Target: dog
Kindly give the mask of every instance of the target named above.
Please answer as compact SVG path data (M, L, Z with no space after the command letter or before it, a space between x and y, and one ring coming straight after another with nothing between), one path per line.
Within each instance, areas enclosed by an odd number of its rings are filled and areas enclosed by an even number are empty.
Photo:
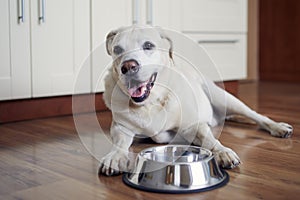
M222 122L228 116L239 115L249 118L258 124L260 128L269 132L272 136L286 138L292 136L293 127L286 123L277 123L267 117L255 112L235 97L205 78L194 79L186 77L180 70L185 68L177 68L173 58L173 42L164 32L161 28L148 26L136 26L124 27L111 31L106 37L106 49L113 61L105 80L105 90L103 96L106 105L112 112L113 117L110 132L113 148L100 162L99 173L109 176L132 170L128 153L130 147L136 136L141 134L151 138L155 143L169 143L175 140L203 147L212 151L218 164L224 168L234 168L242 162L236 153L231 149L222 145L212 132L212 128ZM219 114L226 110L225 117Z

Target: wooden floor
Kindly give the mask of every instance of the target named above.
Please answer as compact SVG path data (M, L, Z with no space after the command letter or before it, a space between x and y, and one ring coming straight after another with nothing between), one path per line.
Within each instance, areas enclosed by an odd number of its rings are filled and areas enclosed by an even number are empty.
M245 83L240 86L239 95L246 103L260 112L278 121L285 121L294 126L294 136L289 139L274 138L259 130L254 125L246 124L241 125L232 123L227 123L220 138L221 142L235 150L239 155L243 163L239 168L228 170L230 181L226 186L215 190L201 193L176 195L149 193L130 188L122 183L121 176L109 177L97 176L98 162L85 148L77 132L72 116L45 119L5 124L0 125L0 199L86 199L105 199L109 200L118 199L183 199L188 200L193 199L298 199L300 195L300 84L285 84L271 83L249 84ZM79 134L82 140L86 140L97 150L97 141L93 141L93 132L100 128L93 123L93 115L81 115L81 124L86 127L86 135ZM98 119L103 129L108 130L111 119L110 113L98 113ZM150 144L140 144L146 146Z

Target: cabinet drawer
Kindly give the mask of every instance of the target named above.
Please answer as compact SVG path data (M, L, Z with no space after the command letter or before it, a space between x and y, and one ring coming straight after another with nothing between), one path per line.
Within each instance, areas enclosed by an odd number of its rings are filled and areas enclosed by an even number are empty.
M247 50L246 35L244 34L221 35L213 34L189 34L189 36L205 49L212 60L216 66L219 73L220 74L216 74L215 71L205 67L201 68L203 74L215 81L228 80L235 80L242 79L246 78L247 68L247 63L246 58ZM195 57L198 55L194 55Z
M181 24L183 32L213 32L217 31L224 32L247 32L247 0L188 0L190 1L181 0L182 10L182 20Z

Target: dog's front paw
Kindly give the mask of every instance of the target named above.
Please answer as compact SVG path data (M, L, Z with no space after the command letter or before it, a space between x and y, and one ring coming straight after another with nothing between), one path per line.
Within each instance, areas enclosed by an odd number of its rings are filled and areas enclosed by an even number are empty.
M126 172L129 170L130 166L130 161L127 154L123 152L119 151L112 151L103 158L101 159L100 164L99 170L99 174L103 174L108 176L117 175L121 174L122 172Z
M217 162L222 168L231 169L237 167L241 162L240 163L240 158L238 156L234 151L229 148L225 147L223 147L222 150L214 151L213 152L214 155Z
M293 127L290 125L286 123L281 122L279 123L275 123L271 125L270 126L270 134L275 137L277 137L286 138L291 137L291 136L293 132Z

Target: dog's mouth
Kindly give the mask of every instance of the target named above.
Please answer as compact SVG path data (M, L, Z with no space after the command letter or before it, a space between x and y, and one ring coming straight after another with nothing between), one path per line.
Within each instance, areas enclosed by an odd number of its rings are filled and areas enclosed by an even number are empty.
M132 86L134 87L129 86L128 91L129 94L132 100L137 103L140 103L144 101L149 97L151 90L153 87L156 79L157 73L158 72L156 72L151 75L150 79L144 82L138 83L139 84Z

